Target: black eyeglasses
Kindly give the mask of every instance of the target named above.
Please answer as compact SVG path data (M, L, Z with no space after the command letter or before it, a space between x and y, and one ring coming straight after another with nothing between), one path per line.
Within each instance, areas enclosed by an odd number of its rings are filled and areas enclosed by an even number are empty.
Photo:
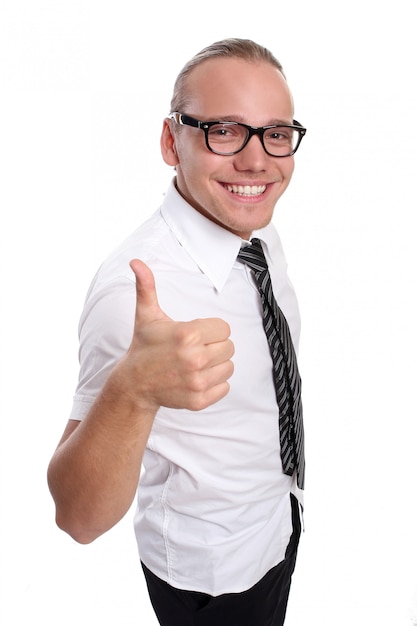
M266 153L271 156L278 157L285 157L293 155L298 148L307 130L298 122L294 120L292 125L281 124L262 127L254 127L246 124L230 121L201 121L182 113L174 112L168 116L180 125L186 125L202 129L205 134L206 147L213 153L221 155L233 155L243 150L253 135L258 136Z

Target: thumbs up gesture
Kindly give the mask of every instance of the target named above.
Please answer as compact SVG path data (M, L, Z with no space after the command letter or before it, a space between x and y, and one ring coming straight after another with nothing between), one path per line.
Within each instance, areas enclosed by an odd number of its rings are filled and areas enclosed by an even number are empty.
M230 339L230 326L224 321L217 318L199 319L187 322L177 322L169 318L159 306L153 274L147 265L136 259L131 261L130 265L136 277L136 286L137 298L133 339L124 361L124 369L129 372L130 384L130 394L134 394L139 406L155 410L161 406L199 410L207 407L224 397L229 391L228 380L234 371L231 359L234 353L234 346Z

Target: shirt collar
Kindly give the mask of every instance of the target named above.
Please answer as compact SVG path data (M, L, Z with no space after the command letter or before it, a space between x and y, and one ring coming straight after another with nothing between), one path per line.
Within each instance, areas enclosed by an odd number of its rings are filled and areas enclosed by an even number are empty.
M161 207L161 214L173 234L180 244L212 283L216 290L220 292L227 281L241 247L245 243L243 239L210 220L193 208L189 203L184 200L175 187L174 179L168 189ZM267 227L253 232L253 236L260 238L268 251L269 227Z

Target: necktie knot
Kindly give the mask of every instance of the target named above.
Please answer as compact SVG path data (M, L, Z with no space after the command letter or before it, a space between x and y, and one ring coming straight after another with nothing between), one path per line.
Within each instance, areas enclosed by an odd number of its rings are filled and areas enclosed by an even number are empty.
M251 245L247 245L241 248L237 258L239 261L244 263L251 269L256 273L260 273L268 269L268 266L264 254L260 240L254 237L251 241Z

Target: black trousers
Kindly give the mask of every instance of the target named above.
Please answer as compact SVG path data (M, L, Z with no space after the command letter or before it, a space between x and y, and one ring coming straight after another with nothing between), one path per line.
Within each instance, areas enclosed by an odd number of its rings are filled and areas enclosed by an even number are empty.
M204 593L176 589L157 577L142 563L144 573L152 605L161 626L282 626L284 623L292 575L294 570L301 529L301 524L297 499L291 494L293 532L283 561L273 568L257 583L247 591L240 593L229 593L214 597Z

